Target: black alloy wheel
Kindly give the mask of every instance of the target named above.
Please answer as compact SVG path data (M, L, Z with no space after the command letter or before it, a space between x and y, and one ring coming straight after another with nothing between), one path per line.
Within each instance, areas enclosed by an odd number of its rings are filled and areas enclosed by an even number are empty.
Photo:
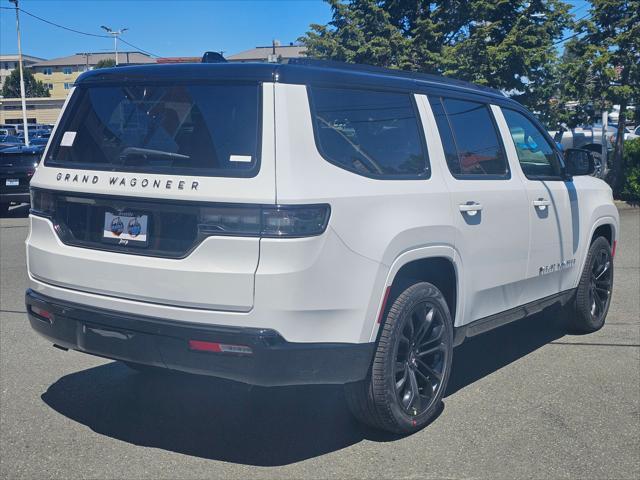
M613 273L611 254L609 248L600 248L593 257L591 269L589 296L590 305L590 315L598 323L608 310L611 294L613 280L612 271Z
M433 303L423 302L414 306L400 333L399 340L397 344L395 371L395 389L398 400L403 409L408 415L417 416L428 410L437 397L443 384L442 380L448 352L444 342L445 326L442 319L442 314Z
M611 302L614 274L614 268L611 245L605 237L596 237L590 246L585 264L576 292L574 301L569 304L566 312L569 329L578 333L590 333L602 328Z
M425 282L407 283L405 287L395 286L380 329L372 365L366 378L359 382L352 383L345 386L346 399L351 412L360 421L376 428L395 433L404 434L415 432L428 424L439 414L451 367L453 352L453 322L448 305L439 289L432 284Z

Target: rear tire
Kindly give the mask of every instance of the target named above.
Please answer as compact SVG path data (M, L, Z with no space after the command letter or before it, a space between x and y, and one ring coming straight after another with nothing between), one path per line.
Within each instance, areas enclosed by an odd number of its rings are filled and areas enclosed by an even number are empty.
M442 399L449 377L453 351L453 324L447 303L438 288L428 282L419 282L411 285L398 296L389 309L384 322L369 375L362 381L345 385L345 391L348 407L358 420L375 428L401 434L412 433L426 426L440 412Z
M570 330L580 333L589 333L599 330L604 325L611 298L613 283L613 266L611 246L606 238L598 237L592 243L589 249L584 268L579 282L574 301L568 305L567 314L567 322Z

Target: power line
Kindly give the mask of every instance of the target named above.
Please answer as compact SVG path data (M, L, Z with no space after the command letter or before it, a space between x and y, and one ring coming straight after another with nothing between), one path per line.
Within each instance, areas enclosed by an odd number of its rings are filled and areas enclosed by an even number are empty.
M29 12L21 8L17 9L23 13L27 15L37 19L43 22L65 30L82 35L102 38L110 38L109 36L100 34L96 34L84 32L52 22ZM0 7L3 9L14 10L14 8L8 7Z
M124 43L137 50L150 56L158 58L162 56L158 55L157 55L143 49L121 38L119 40Z
M17 9L25 14L45 23L77 34L94 37L101 38L111 38L109 35L97 34L85 32L61 25L38 16L21 8ZM134 45L120 38L120 41L144 53L153 57L161 57ZM15 9L11 7L6 7L2 6L0 9L11 10Z
M583 32L576 32L576 33L557 41L552 44L552 46L554 46L569 40L576 37L577 36ZM575 21L579 21L589 16L591 14L587 13L581 17L575 20Z

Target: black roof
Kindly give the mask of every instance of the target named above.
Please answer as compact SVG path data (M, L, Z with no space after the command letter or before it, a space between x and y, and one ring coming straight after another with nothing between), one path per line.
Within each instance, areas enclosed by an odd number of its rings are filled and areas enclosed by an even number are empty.
M276 82L294 84L306 84L342 86L365 86L371 88L378 88L417 91L428 87L458 91L507 100L506 96L498 90L455 79L434 75L369 66L301 58L289 60L286 64L264 63L196 63L174 64L149 64L137 66L126 66L93 70L82 74L75 83L81 85L99 83L128 83L164 81L183 81L230 80Z

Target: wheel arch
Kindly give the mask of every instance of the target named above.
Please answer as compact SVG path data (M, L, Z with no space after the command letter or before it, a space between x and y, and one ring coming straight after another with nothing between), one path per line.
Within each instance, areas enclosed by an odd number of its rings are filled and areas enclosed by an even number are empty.
M599 236L605 236L608 240L612 248L618 237L618 220L616 217L607 215L597 218L592 224L588 239L590 239L583 249L583 252L581 253L580 268L576 277L574 287L576 287L578 283L587 259L589 249L594 240Z
M600 236L604 237L608 240L609 244L613 246L613 243L615 239L614 234L614 227L612 223L603 223L597 226L593 232L590 241L591 245L595 239Z
M377 292L379 301L376 311L375 322L372 329L370 340L375 341L377 337L382 318L396 296L400 294L403 286L412 281L426 281L433 284L442 291L452 316L455 325L456 318L461 318L463 307L463 294L460 281L460 257L454 248L449 246L427 247L411 250L399 255L390 267L382 292Z

